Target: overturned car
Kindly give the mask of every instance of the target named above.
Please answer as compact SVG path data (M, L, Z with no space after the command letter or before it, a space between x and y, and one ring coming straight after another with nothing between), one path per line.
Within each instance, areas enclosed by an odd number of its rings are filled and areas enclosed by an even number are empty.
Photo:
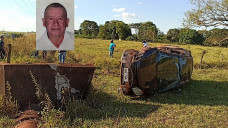
M121 58L121 89L124 95L134 95L151 94L165 91L169 89L178 87L182 85L190 80L193 69L193 59L190 51L176 46L168 45L163 45L156 47L144 47L139 51L133 50L135 49L130 49L125 51Z

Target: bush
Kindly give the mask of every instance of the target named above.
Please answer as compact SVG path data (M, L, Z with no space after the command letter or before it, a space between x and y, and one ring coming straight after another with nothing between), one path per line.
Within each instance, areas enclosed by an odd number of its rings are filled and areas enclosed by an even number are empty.
M204 40L204 39L203 35L199 34L196 30L190 29L181 29L180 31L180 35L179 42L182 44L202 44Z
M206 35L206 39L203 43L204 45L209 46L227 46L227 42L226 38L228 38L228 29L220 29L217 28L213 29L207 32Z
M219 45L219 46L224 47L228 47L228 39L224 39L226 40L222 40Z
M133 40L132 36L129 36L125 39L128 41L129 41Z

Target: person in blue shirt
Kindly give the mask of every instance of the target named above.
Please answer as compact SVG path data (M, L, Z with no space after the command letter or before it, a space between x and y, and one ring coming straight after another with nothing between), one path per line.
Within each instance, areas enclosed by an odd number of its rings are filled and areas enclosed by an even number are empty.
M110 57L114 58L113 57L114 47L116 47L115 43L114 43L112 39L109 47L109 53Z

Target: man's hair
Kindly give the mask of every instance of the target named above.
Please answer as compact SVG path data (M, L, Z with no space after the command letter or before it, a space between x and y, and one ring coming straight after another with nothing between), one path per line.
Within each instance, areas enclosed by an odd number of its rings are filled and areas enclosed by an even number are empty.
M46 8L44 12L44 18L46 15L46 11L47 13L48 8L52 7L57 8L62 8L64 11L67 19L67 12L65 8L62 4L58 3L52 3L50 4L46 7Z

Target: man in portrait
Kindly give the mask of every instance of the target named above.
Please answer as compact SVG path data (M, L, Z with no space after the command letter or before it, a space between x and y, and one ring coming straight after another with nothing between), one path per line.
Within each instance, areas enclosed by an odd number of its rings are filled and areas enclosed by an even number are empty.
M66 30L66 29L69 25L69 23L70 19L67 16L67 12L65 8L62 4L58 3L50 3L46 8L44 12L44 16L42 19L43 26L47 29L45 31L41 36L36 42L36 49L39 50L73 50L74 48L74 35L73 33Z

